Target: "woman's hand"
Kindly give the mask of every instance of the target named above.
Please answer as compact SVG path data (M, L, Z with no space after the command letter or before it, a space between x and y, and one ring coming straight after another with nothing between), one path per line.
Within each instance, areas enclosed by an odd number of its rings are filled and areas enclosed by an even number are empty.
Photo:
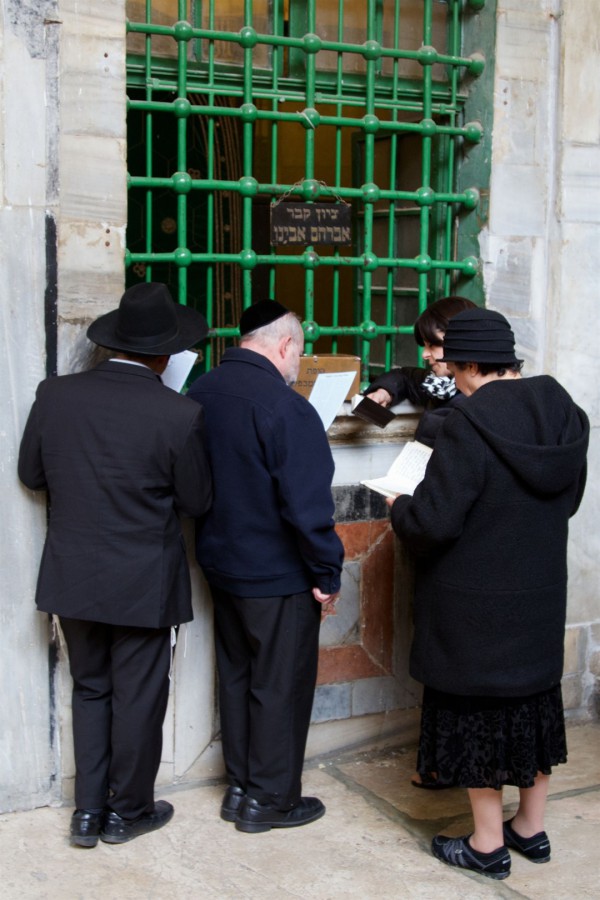
M368 398L380 405L387 407L391 405L392 401L392 396L385 388L380 388L375 391L371 393L367 394Z

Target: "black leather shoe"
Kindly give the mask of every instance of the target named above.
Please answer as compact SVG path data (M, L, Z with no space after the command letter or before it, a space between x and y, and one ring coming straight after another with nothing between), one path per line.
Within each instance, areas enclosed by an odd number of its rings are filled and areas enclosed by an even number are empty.
M227 822L235 822L238 816L241 807L246 795L244 790L238 786L232 785L227 788L221 806L220 817Z
M97 845L105 813L91 812L85 809L76 809L71 818L70 831L70 836L71 844L84 847L94 847Z
M169 822L175 812L171 803L161 800L156 802L152 812L143 814L135 819L124 819L112 810L107 812L99 837L105 842L114 844L127 842L141 835L161 828Z
M285 828L302 826L317 820L325 814L325 806L318 798L310 797L303 797L295 807L287 811L278 810L270 805L258 803L254 798L246 797L242 804L236 823L236 829L248 833L255 833L268 831L272 828Z

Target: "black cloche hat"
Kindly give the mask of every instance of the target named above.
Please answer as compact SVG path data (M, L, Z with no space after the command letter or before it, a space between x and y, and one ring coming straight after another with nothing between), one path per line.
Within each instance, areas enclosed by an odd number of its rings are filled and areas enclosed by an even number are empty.
M443 356L440 361L447 362L462 362L511 364L523 362L516 358L514 349L515 341L513 332L507 319L499 312L487 309L477 308L463 311L450 319L443 340Z
M258 301L244 310L241 316L239 326L240 336L243 336L273 322L289 313L289 310L277 301L268 299Z
M97 318L86 331L89 340L103 347L127 353L155 356L176 354L197 344L207 336L208 326L204 316L195 309L174 303L166 284L152 282L138 283L124 292L118 308Z

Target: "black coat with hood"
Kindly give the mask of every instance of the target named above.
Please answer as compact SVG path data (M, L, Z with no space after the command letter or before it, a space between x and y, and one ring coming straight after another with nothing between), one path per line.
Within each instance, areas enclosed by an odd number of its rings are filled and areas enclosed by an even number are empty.
M431 688L459 695L517 697L537 693L558 684L562 675L564 631L566 614L568 518L576 512L584 492L589 424L587 416L552 377L521 378L487 382L447 417L440 431L424 480L412 496L399 496L392 507L392 524L397 534L417 555L415 631L409 668L413 677Z

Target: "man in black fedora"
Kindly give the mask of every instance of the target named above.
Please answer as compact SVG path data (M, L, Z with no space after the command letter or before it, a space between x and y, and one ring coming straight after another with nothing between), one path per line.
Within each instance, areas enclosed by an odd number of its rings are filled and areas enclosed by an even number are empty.
M174 303L165 285L145 282L125 291L118 308L92 322L87 333L92 342L114 351L111 358L87 372L46 379L39 385L20 446L18 476L29 489L48 491L50 510L47 537L38 580L36 599L38 610L58 615L68 648L73 685L72 711L75 760L75 810L71 822L71 843L86 847L96 846L99 837L109 843L121 843L166 825L174 811L167 801L154 801L154 782L159 767L175 626L192 619L190 577L178 514L201 516L211 504L211 479L204 447L204 415L201 407L162 384L161 377L171 355L189 348L206 338L207 324L199 312Z

